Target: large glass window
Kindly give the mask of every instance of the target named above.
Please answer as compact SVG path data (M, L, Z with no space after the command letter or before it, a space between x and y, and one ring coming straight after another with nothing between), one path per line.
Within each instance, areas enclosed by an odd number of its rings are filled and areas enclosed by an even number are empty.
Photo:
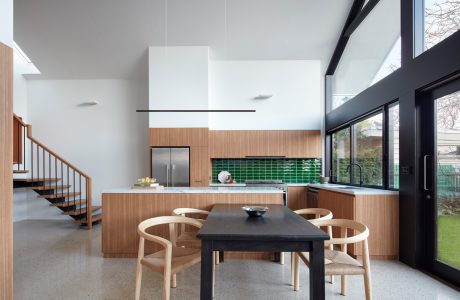
M383 114L380 113L369 118L363 120L357 123L352 126L353 138L352 148L353 156L352 175L352 184L358 184L373 186L383 186Z
M383 113L379 113L354 123L346 128L332 134L332 181L338 183L344 183L357 185L383 187L384 182L383 153Z
M460 1L456 0L424 0L424 51L432 47L448 37L460 29Z
M332 109L334 109L351 99L361 92L385 77L400 67L401 63L400 13L400 0L381 0L351 35L332 79Z
M389 164L388 169L389 179L389 188L395 189L399 189L399 104L394 104L389 107L388 112L388 137L389 145L388 150Z
M350 183L350 173L346 171L350 163L350 128L346 128L337 132L332 135L332 181L337 182Z

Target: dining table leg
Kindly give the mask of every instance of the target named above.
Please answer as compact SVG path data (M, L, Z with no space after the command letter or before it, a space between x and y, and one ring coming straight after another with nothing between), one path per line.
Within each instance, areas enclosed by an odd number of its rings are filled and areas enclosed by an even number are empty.
M213 258L212 241L202 240L201 251L201 272L200 295L200 300L211 300L213 297L213 290L212 292L213 286Z
M317 241L312 241L311 244L312 245L310 253L310 274L309 278L310 282L309 286L310 288L310 299L318 300L325 299L325 286L324 253L324 241L321 240Z

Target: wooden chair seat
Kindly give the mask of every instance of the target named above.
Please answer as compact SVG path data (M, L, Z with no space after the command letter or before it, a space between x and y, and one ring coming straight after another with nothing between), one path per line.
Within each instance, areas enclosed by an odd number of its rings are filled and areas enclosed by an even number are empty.
M177 273L182 270L187 268L201 261L201 254L200 249L185 248L172 246L171 272L173 274ZM141 259L141 264L153 270L161 273L164 269L165 265L165 258L166 250L162 250L146 256Z
M363 265L358 261L346 253L341 251L325 249L324 255L325 257L325 275L363 275L365 272ZM306 265L309 266L309 252L302 252L298 253L299 257L303 260Z

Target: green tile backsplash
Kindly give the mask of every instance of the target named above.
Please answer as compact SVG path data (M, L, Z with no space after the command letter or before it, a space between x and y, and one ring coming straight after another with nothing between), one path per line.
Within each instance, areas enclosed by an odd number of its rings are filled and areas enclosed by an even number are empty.
M285 183L318 183L321 172L321 159L312 158L306 159L212 159L212 183L219 183L217 177L219 173L224 170L230 172L235 180L239 183L243 183L247 180L261 180L274 179L281 180Z

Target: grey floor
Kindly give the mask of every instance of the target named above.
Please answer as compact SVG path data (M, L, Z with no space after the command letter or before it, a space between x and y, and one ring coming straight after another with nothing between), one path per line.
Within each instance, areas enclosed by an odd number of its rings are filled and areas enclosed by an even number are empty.
M14 300L27 299L134 299L135 264L135 259L104 259L101 255L101 224L92 231L83 230L68 221L29 220L14 223ZM308 272L306 267L301 269L301 290L295 293L290 285L290 270L289 259L284 266L267 261L253 260L228 260L217 267L216 280L216 299L308 299ZM375 261L371 262L374 299L460 299L460 292L428 276L401 263L393 261ZM198 265L178 275L178 287L172 290L172 299L199 299L199 267ZM361 276L350 276L348 282L348 293L346 297L339 295L340 283L326 284L326 299L364 299L363 281ZM160 299L162 277L145 269L141 294L142 299Z

